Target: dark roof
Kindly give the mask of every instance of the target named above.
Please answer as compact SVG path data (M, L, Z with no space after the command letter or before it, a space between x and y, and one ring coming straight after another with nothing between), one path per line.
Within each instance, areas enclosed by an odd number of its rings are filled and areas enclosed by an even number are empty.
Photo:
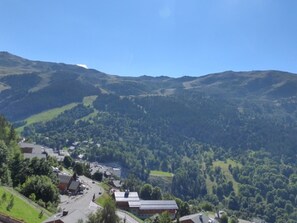
M40 145L33 144L31 143L26 143L22 142L20 143L19 144L20 148L32 148L32 153L37 153L42 154L40 153L44 152L44 147L43 147Z
M68 184L71 180L72 176L67 175L63 174L59 174L58 176L59 180L59 183L64 183Z
M78 181L72 181L68 189L71 190L77 190L79 186L80 182Z
M192 220L193 223L217 223L217 221L208 217L206 214L202 213L196 213L198 214L194 214L181 217L179 220L180 221Z
M135 201L139 201L139 197L137 192L129 192L128 197L125 197L125 192L114 192L115 200L117 202L124 202Z
M35 157L40 159L45 158L46 158L46 154L41 154L43 153L39 154L41 153L24 153L23 156L24 154L24 158L26 158L30 159L35 158Z

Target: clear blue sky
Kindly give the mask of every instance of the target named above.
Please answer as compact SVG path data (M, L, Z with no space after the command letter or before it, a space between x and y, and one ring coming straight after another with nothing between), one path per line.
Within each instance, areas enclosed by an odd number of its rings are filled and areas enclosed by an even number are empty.
M157 76L164 75L176 77L186 75L197 76L205 74L230 70L236 71L274 69L297 73L297 0L88 0L84 1L72 0L0 0L0 51L7 51L29 59L77 64L85 64L89 67L111 74L136 76L145 75Z

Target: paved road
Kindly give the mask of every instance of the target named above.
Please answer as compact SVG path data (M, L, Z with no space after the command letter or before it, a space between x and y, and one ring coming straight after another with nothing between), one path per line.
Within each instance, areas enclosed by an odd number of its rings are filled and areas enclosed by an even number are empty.
M62 210L69 210L67 211L74 210L84 210L91 205L92 205L91 202L95 194L95 198L98 198L99 194L103 192L103 189L97 184L93 184L91 179L88 178L80 175L80 179L88 186L89 190L85 190L83 195L72 196L62 195L61 197L61 201L60 206Z
M85 213L86 213L86 211L90 212L97 211L95 210L101 207L94 203L92 201L94 195L94 193L96 198L102 194L104 190L97 184L91 182L94 182L90 179L86 177L80 175L80 179L88 186L89 190L85 190L84 194L82 195L72 196L62 195L61 197L61 201L60 206L62 210L66 210L67 211L72 212L76 210L79 210ZM122 211L118 210L117 209L117 214L122 220L124 223L124 218L126 223L138 223L138 221L137 221Z
M122 219L123 222L130 223L140 223L134 219L130 216L124 212L120 210L116 210L118 211L116 212L118 216Z

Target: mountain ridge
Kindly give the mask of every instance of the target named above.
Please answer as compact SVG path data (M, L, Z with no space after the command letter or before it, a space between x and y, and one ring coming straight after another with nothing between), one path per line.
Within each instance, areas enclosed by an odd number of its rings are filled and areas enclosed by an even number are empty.
M283 143L278 142L273 145L269 141L270 135L265 133L267 128L278 129L274 134L279 134L283 131L290 136L297 131L297 75L280 71L261 71L239 72L229 71L197 77L186 76L177 78L163 76L157 77L144 76L136 77L125 77L110 75L91 69L86 69L78 66L59 63L32 61L6 53L0 53L0 113L4 114L10 121L22 121L31 116L51 109L64 106L71 103L81 103L86 96L97 96L95 102L98 110L123 115L151 116L157 119L161 118L170 123L168 131L181 131L183 137L194 137L203 142L231 147L252 145L252 148L259 147L278 145ZM6 62L4 58L8 61L14 60L19 61L17 66L4 66ZM256 139L255 133L266 134L264 141ZM237 131L247 136L241 135L237 141L231 138ZM295 145L289 137L288 143L292 149ZM200 125L205 127L203 131L196 128ZM257 143L252 142L253 138ZM179 130L175 126L180 126Z
M75 158L82 154L87 161L107 162L116 162L134 176L131 182L135 182L135 177L148 183L150 170L160 170L173 173L171 187L167 185L163 190L194 205L200 204L213 210L224 207L232 215L247 218L258 217L268 222L295 222L297 214L297 201L296 197L297 185L296 151L297 145L297 75L279 71L260 71L238 72L229 71L198 77L183 76L179 78L142 76L138 77L123 77L105 74L95 70L89 70L73 65L28 61L15 66L0 66L0 112L19 126L23 126L22 136L42 145L62 149L81 143L70 155ZM48 118L31 120L32 124L25 122L36 113ZM57 108L51 118L46 117L46 111L52 111Z

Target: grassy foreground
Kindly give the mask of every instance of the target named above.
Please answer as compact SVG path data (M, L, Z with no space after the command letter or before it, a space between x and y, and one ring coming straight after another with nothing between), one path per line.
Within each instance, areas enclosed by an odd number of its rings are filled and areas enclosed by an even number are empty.
M0 186L0 213L10 216L17 219L22 220L28 223L40 223L44 221L48 216L46 212L44 211L43 215L41 217L40 214L42 209L39 209L35 207L27 201L19 196L18 193L7 188ZM13 204L12 208L8 211L7 207L11 201L12 197L13 199Z

